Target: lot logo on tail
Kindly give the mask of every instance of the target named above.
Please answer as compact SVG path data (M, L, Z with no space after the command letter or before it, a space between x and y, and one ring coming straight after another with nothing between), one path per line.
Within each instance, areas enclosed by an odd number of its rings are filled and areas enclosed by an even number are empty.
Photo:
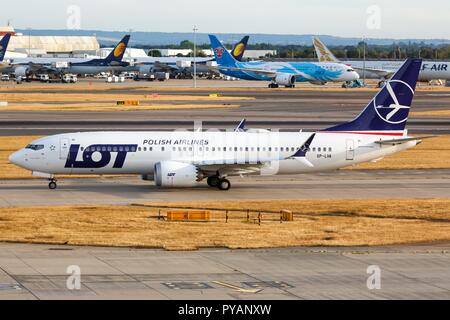
M408 118L410 108L407 104L411 101L415 91L405 82L400 80L391 80L386 85L373 101L375 110L379 117L389 124L399 124L405 122Z
M218 58L222 58L224 51L224 49L222 48L215 48L214 51L216 55Z

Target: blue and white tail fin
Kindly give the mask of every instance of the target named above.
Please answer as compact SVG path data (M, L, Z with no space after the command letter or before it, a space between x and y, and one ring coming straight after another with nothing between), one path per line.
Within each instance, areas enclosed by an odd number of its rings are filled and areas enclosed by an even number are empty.
M398 136L405 135L405 129L413 99L418 77L422 62L422 59L408 59L402 66L380 91L357 118L350 122L339 125L323 130L325 132L339 132L363 134L382 134Z
M11 36L11 34L6 34L2 39L0 42L0 61L1 63L4 59L7 49Z
M117 45L111 53L105 58L105 62L109 63L114 62L121 62L125 53L130 39L130 35L126 35Z
M237 62L224 46L218 39L217 37L213 35L209 35L209 37L211 44L212 51L213 51L217 62L219 66L233 67L236 66L236 62Z

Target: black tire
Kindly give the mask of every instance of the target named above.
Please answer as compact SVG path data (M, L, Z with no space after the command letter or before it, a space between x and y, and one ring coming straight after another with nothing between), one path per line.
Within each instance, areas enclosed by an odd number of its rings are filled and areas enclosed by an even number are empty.
M220 182L220 179L216 176L210 176L212 177L208 177L207 182L207 184L211 187L218 187Z
M218 186L219 190L223 191L227 191L231 188L231 184L229 180L225 179L222 179L219 184Z
M55 181L51 181L48 186L49 186L49 189L52 190L56 189L57 187L57 185Z

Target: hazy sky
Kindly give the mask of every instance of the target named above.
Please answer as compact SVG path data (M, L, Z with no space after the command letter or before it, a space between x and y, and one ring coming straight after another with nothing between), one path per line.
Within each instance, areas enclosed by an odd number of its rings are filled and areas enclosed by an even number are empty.
M267 33L290 34L328 34L337 36L407 38L450 38L450 0L444 0L327 0L304 1L298 0L245 0L241 1L231 0L226 1L196 0L158 0L154 1L144 0L43 0L35 1L16 0L5 2L0 13L0 25L6 25L9 18L15 28L56 29L67 29L67 24L74 25L73 15L67 13L69 7L74 4L80 8L80 23L82 29L90 29L124 31L132 29L138 31L189 32L196 23L200 32L211 33Z

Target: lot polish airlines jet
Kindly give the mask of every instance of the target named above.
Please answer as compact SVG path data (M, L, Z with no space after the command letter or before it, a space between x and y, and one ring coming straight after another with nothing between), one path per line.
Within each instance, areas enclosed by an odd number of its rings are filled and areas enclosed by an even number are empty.
M327 171L375 160L414 147L424 139L430 137L409 137L405 128L422 60L411 59L406 61L400 69L357 118L350 122L315 132L276 132L265 130L244 130L245 120L233 132L206 131L140 132L97 132L73 133L50 136L34 141L25 148L12 154L9 159L12 163L32 171L33 175L50 179L49 188L56 189L55 174L132 174L141 175L144 180L154 180L159 187L194 187L205 179L209 186L224 190L230 189L231 184L227 178L231 176L256 175L293 174Z

